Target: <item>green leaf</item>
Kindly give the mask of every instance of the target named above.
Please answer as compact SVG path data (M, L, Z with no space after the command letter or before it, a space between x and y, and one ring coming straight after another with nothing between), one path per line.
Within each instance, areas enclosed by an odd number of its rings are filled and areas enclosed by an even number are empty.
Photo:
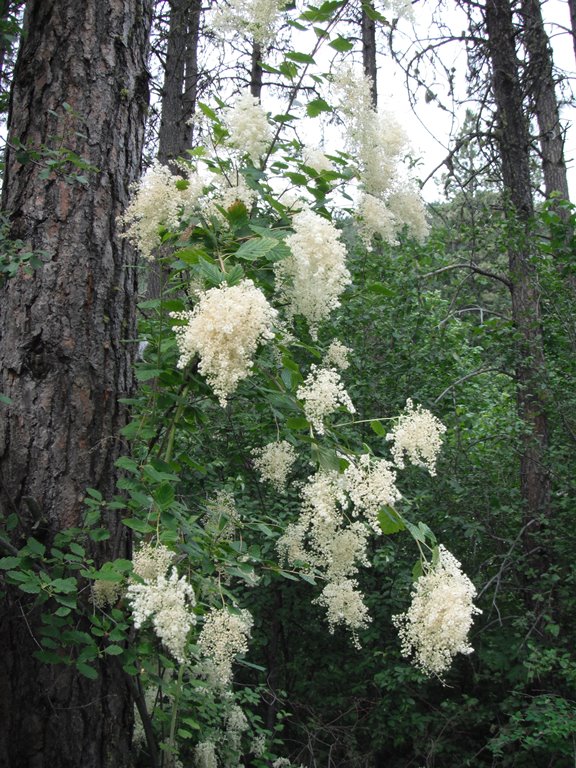
M84 662L78 661L76 665L77 670L84 676L89 679L94 680L98 679L98 674L96 670L92 667Z
M198 106L204 115L205 115L215 122L219 122L218 118L214 110L210 108L207 104L199 101Z
M69 547L71 552L82 557L84 557L85 553L85 551L83 547L79 544L75 542L71 542Z
M152 368L148 368L144 366L137 366L135 370L135 375L137 380L142 382L147 381L151 379L156 378L162 373L162 369Z
M392 507L386 507L378 512L378 523L383 533L387 535L396 533L405 529L406 527L399 515Z
M293 51L287 53L286 56L287 59L298 63L309 64L315 64L314 58L309 54L304 53L300 52Z
M44 557L45 555L46 549L45 545L38 541L32 537L27 538L27 548L31 553L40 557Z
M306 107L306 111L309 117L315 117L324 112L330 112L333 110L330 106L325 100L321 98L317 98L309 102Z
M53 651L45 650L41 650L39 651L35 651L33 654L35 658L43 663L52 664L57 664L65 662L67 660L62 655Z
M375 420L370 421L370 425L371 429L375 432L375 434L381 437L386 437L387 431L379 420L375 419Z
M265 257L272 250L277 247L278 243L277 239L266 237L254 238L247 241L242 244L235 254L236 258L252 261Z
M292 430L299 431L303 430L308 431L310 426L309 422L303 417L291 417L286 420L286 424L287 428Z
M422 564L421 560L418 560L415 564L412 570L412 577L413 581L416 581L422 576L423 572Z
M320 467L322 469L326 471L339 471L340 467L340 460L335 450L314 443L311 447L312 458Z
M135 474L139 474L139 467L137 462L133 459L127 456L122 456L116 460L115 465L118 468L131 472Z
M13 568L17 568L22 562L22 558L14 556L9 556L0 558L0 569L4 570L8 570Z
M108 655L116 656L121 654L125 651L124 650L123 648L117 645L111 644L113 645L108 645L105 649L105 653Z
M122 522L125 526L133 530L144 534L153 532L155 528L145 521L135 518L131 518L127 519L123 519Z
M77 588L77 581L75 577L70 577L65 579L59 578L55 579L51 582L51 586L55 591L60 592L66 594L70 594L76 592Z
M342 53L347 52L353 49L355 45L350 40L341 36L339 36L333 40L329 42L329 46L335 50Z
M175 492L173 487L168 483L162 483L158 489L154 492L153 497L157 505L162 509L168 508L173 502L175 498Z
M13 401L12 400L11 398L1 393L0 394L0 403L6 404L7 405L11 405Z

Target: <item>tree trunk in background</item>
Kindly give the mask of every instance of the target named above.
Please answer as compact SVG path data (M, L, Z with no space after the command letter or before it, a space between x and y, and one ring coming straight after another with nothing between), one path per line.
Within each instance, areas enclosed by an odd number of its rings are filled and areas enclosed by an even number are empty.
M568 0L568 5L570 14L571 28L573 44L574 51L576 59L576 0Z
M81 524L86 487L94 487L108 499L115 491L115 462L124 447L119 432L129 416L118 398L132 393L136 289L133 251L119 237L117 220L127 204L129 184L135 179L140 162L147 97L145 57L151 13L150 0L28 0L23 41L16 64L10 114L10 143L36 148L66 146L99 170L76 172L86 177L84 185L53 172L46 179L42 162L20 164L21 155L11 148L7 154L2 207L11 213L13 238L20 238L29 248L46 252L43 266L30 274L22 272L0 288L0 391L11 399L11 406L0 406L0 513L18 521L11 542L18 548L31 532L48 547L57 531ZM133 765L130 750L132 705L123 674L105 658L98 662L99 679L92 681L78 674L74 667L44 665L33 658L41 612L23 593L8 586L0 617L0 764L5 768L122 768ZM110 530L110 539L95 546L91 554L97 562L129 554L129 541L116 513L108 511L102 523Z
M158 159L160 163L167 164L172 160L185 155L187 150L192 148L193 136L193 126L188 123L195 113L198 89L198 50L200 23L202 10L200 0L170 0L170 17L161 105L161 119L159 132ZM158 262L153 262L147 274L147 298L156 299L161 296L168 274ZM176 172L176 168L172 166L172 170Z
M372 105L376 110L378 101L377 92L377 62L376 39L376 27L374 18L369 14L369 10L373 8L373 3L369 2L362 2L361 15L361 27L363 66L365 76L369 78L371 82L371 95Z
M260 99L262 90L263 82L262 55L262 46L257 42L253 40L251 63L250 92L256 98Z
M544 26L539 0L522 0L521 10L523 22L522 39L527 51L528 57L526 76L526 85L529 96L532 100L539 129L539 138L546 195L547 199L555 192L560 194L561 198L569 200L569 193L566 168L564 157L564 139L560 119L559 107L556 95L553 68L552 52Z
M509 0L487 0L485 8L489 55L491 62L493 88L497 119L497 132L504 187L512 216L512 230L517 229L510 239L509 264L512 298L512 315L519 339L516 370L518 413L524 426L520 462L520 490L524 507L525 523L530 523L529 537L532 541L541 520L548 514L550 501L550 479L545 465L548 445L548 428L543 396L545 376L545 364L541 324L539 288L535 268L532 262L530 224L534 213L530 177L530 140L515 48L515 32Z
M201 9L200 0L173 0L170 4L170 18L161 108L161 120L159 133L158 160L164 164L175 158L185 155L186 151L192 148L193 128L189 122L195 112L197 96L198 78L198 49Z

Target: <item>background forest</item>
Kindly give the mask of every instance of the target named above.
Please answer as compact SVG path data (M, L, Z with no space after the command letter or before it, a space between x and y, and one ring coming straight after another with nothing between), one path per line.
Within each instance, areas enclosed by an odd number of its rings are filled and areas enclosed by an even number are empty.
M554 63L544 2L507 0L432 4L349 0L318 2L152 0L0 0L0 107L5 125L0 250L0 765L9 768L237 768L475 768L561 768L576 765L575 553L575 214L569 199L562 116L573 103L570 75ZM418 158L378 88L391 71L403 74L413 102L433 103L457 125L435 173L443 199L423 203ZM576 4L569 0L553 31L576 42ZM412 23L420 13L430 19L429 34L421 41ZM468 71L455 71L454 49Z

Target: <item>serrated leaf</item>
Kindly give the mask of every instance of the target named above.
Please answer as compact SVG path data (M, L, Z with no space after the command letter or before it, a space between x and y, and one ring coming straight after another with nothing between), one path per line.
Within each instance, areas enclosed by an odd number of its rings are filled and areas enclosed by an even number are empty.
M396 511L390 507L386 507L378 512L378 522L381 530L384 534L388 535L396 533L400 531L405 530L406 526Z
M342 53L347 52L353 49L354 45L350 40L341 36L339 36L333 40L329 42L329 46L335 50Z
M148 368L144 366L137 366L135 370L135 375L137 380L143 382L147 381L151 379L156 378L162 373L162 369L152 368Z
M252 261L265 257L270 251L277 247L278 243L277 239L266 237L254 238L247 241L242 244L235 254L236 258Z
M315 117L324 112L331 112L331 107L325 100L321 98L317 98L309 102L306 107L306 111L309 117Z
M299 63L308 64L315 64L314 58L309 54L304 53L295 51L291 51L286 54L286 58L291 61Z
M33 554L42 557L45 555L46 549L45 545L40 542L32 537L28 537L26 545L29 551Z
M14 556L9 556L0 558L0 569L4 570L8 570L13 568L17 568L21 564L22 558Z
M173 502L175 498L175 492L173 487L168 483L162 483L158 489L154 492L153 497L157 505L162 509L168 508Z
M127 456L122 456L116 460L115 465L118 468L123 469L136 474L139 474L139 470L138 463L133 459Z
M123 519L122 522L125 526L133 530L144 534L153 532L155 530L153 526L146 522L142 520L135 518L130 518L126 519Z

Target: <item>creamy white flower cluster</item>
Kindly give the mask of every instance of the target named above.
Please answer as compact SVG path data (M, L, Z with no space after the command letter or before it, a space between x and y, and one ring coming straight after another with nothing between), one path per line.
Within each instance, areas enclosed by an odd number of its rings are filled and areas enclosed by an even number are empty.
M175 567L169 574L157 572L155 576L144 577L144 583L130 583L127 592L127 597L132 609L134 625L139 630L150 618L155 633L174 658L182 664L186 661L185 647L188 634L195 621L195 616L192 610L196 602L193 589L184 576L180 578ZM161 557L152 562L157 564L163 561ZM150 572L147 566L144 571Z
M351 280L350 274L346 266L346 249L340 238L340 234L333 223L307 208L296 214L293 219L294 233L286 239L286 244L290 250L290 256L276 263L274 268L279 293L288 303L288 312L290 316L302 314L309 323L311 334L315 339L318 325L328 318L333 309L340 305L339 298Z
M244 280L235 286L219 286L200 294L199 301L193 311L171 313L173 318L186 321L186 325L174 326L174 330L180 354L178 367L183 369L196 354L200 356L199 370L204 375L224 408L230 394L234 392L239 382L250 375L253 365L253 358L259 344L274 337L272 327L278 312L271 307L263 293L251 280Z
M211 25L214 30L226 36L233 32L248 36L261 45L267 45L275 38L280 13L288 3L287 0L230 0L228 4L220 3Z
M341 370L345 370L349 368L348 356L351 351L350 348L341 343L338 339L334 339L329 346L324 358L323 365L325 368L335 367Z
M92 602L97 608L103 608L108 605L112 606L117 602L123 591L123 583L99 579L95 579L92 584L92 592L91 596Z
M343 385L340 375L334 368L322 368L312 365L304 384L299 387L296 394L298 399L303 401L303 407L306 418L318 434L324 434L324 419L342 405L351 414L356 412L353 404Z
M359 648L360 644L355 630L365 628L371 620L366 606L363 601L361 592L359 590L357 580L344 578L337 581L329 582L324 588L321 594L313 602L326 609L330 631L333 632L337 625L342 624L352 629L352 638L355 646Z
M260 105L258 99L254 97L247 91L239 97L231 108L226 112L225 123L230 135L230 144L244 154L249 156L253 163L257 165L271 143L273 134L265 112Z
M378 513L384 506L392 506L402 497L396 486L396 474L392 463L384 459L378 459L367 454L362 454L356 462L351 462L344 472L347 489L354 507L355 514L363 513L375 533L381 533L378 520Z
M251 451L254 458L254 467L259 473L263 481L269 482L277 491L281 492L285 489L288 476L297 458L295 448L285 440L272 442L261 448L256 448Z
M407 399L406 407L391 432L386 435L386 439L392 441L391 451L396 464L400 469L405 467L404 460L405 454L411 463L427 468L432 477L436 474L436 461L442 445L442 436L446 431L445 425L429 411L419 405L415 407L411 399Z
M152 581L158 577L165 575L173 561L174 557L174 553L164 545L160 544L154 545L150 542L144 542L140 546L133 554L133 572L144 580Z
M196 768L218 768L218 763L215 744L211 741L204 741L198 743L195 748L194 761Z
M134 186L132 199L121 219L126 231L123 236L132 242L145 259L152 260L155 249L161 245L159 230L161 226L174 230L178 229L181 218L189 213L196 207L204 189L205 183L198 174L191 172L187 177L188 185L186 189L179 189L176 183L186 181L183 177L172 173L168 167L156 162L150 168L143 178Z
M209 661L214 681L223 687L227 686L232 678L232 663L238 654L246 653L248 649L248 639L254 622L249 612L244 609L235 614L224 608L222 609L212 609L205 618L204 624L198 638L198 646L201 652Z
M351 67L342 69L333 82L339 99L339 106L346 125L351 150L358 159L363 190L358 204L357 217L360 223L360 233L368 246L375 234L379 234L384 240L392 244L396 242L395 234L405 223L415 237L424 237L428 231L422 202L413 185L401 176L401 157L408 144L406 133L392 114L380 114L373 108L370 91L371 85L369 78L357 74Z
M303 163L314 170L318 173L325 171L334 171L334 166L332 162L324 153L320 148L309 147L304 150L303 155Z
M369 566L366 550L369 533L368 527L358 520L347 526L342 510L347 504L342 475L336 472L321 472L311 478L303 490L302 509L298 522L289 525L277 543L280 558L293 566L300 567L305 563L322 572L328 582L315 602L326 609L330 632L338 625L344 625L351 633L354 643L358 645L357 632L366 627L370 620L356 581L348 578L358 571L359 565Z
M321 572L328 583L315 602L325 608L331 632L339 623L351 630L354 643L358 643L357 632L365 627L370 619L354 576L360 566L369 566L367 546L370 535L379 533L377 513L384 505L392 505L400 496L395 484L395 474L389 462L362 454L356 461L349 460L349 465L343 473L335 471L322 471L311 477L303 488L301 510L297 521L289 525L276 544L280 558L296 568L306 564ZM351 514L365 519L349 520Z
M241 752L241 742L242 734L246 732L249 728L249 724L245 714L241 707L234 703L230 708L226 716L225 731L225 737L229 748L237 752Z
M404 656L412 656L414 664L425 674L440 676L449 668L456 653L468 654L473 651L468 642L468 634L473 622L473 616L482 612L472 604L477 591L470 580L462 571L460 563L444 546L440 545L438 563L433 566L427 566L424 573L415 583L412 590L412 602L407 612L393 617L393 622L398 629Z

